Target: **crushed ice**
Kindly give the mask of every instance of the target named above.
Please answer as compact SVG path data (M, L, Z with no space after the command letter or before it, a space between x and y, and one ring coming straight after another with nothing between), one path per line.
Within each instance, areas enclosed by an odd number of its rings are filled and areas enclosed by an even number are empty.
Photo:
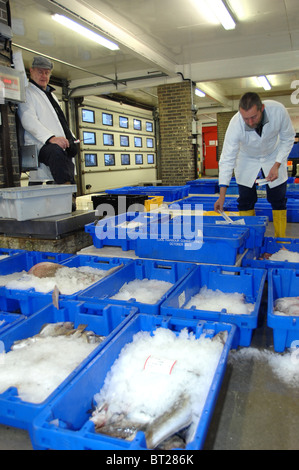
M0 393L4 392L10 387L16 387L18 391L18 396L24 401L32 403L41 403L57 388L78 365L97 347L97 343L87 343L82 337L67 336L46 336L36 341L28 341L24 346L19 349L14 349L7 352L2 359L2 365L0 368Z
M233 293L225 293L218 289L215 290L209 289L204 285L200 290L198 294L192 296L188 303L183 307L186 309L190 309L195 305L196 309L221 312L225 308L228 314L249 315L254 309L254 304L246 303L244 294L235 292Z
M282 354L276 353L265 349L261 350L251 347L247 348L243 348L236 351L230 351L228 363L232 364L236 362L240 363L252 360L268 363L275 375L286 384L293 387L298 387L299 383L299 349L293 348L288 349Z
M121 288L118 293L110 297L111 299L118 300L125 300L135 299L139 302L149 304L154 304L158 302L162 297L173 285L173 284L169 282L150 279L145 278L140 280L136 279L124 284Z
M150 332L141 331L134 335L132 342L125 345L120 354L107 374L103 387L94 397L97 407L91 419L96 423L97 419L97 413L108 406L108 419L116 415L125 414L128 420L135 422L149 423L170 409L180 396L185 395L189 396L193 419L188 434L187 442L192 439L214 376L224 345L218 337L213 340L202 335L196 340L194 333L188 333L186 327L177 335L169 329L158 328L152 336ZM176 360L170 374L168 369L161 372L161 368L145 367L149 356L159 359L160 363L169 361L173 364Z
M274 261L282 261L295 262L299 262L299 253L297 252L290 251L284 248L281 248L280 250L273 254L269 257L269 260Z
M0 276L0 286L5 286L9 289L22 290L33 288L38 292L47 293L52 291L56 284L61 294L66 295L71 295L90 286L101 279L106 276L107 272L106 270L99 269L88 266L74 267L70 267L64 266L57 271L54 277L39 278L24 271L6 275Z

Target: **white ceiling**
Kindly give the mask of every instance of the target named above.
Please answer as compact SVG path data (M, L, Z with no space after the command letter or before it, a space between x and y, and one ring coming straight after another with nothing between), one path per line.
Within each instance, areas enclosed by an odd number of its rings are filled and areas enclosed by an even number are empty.
M205 0L10 0L13 31L13 50L21 50L26 68L30 66L33 57L36 53L48 56L54 60L54 76L68 79L72 97L83 95L117 94L147 105L158 106L156 85L189 79L208 94L205 98L193 98L199 113L214 119L216 110L231 110L236 108L240 96L247 91L257 91L264 98L274 98L284 103L292 113L297 113L296 103L291 103L292 82L299 90L299 0L230 0L226 2L233 13L237 23L235 30L227 31L218 23L211 22L203 10ZM52 13L61 13L100 33L118 44L119 50L111 51L77 35L51 19ZM272 87L271 92L265 92L256 82L257 75L267 75Z

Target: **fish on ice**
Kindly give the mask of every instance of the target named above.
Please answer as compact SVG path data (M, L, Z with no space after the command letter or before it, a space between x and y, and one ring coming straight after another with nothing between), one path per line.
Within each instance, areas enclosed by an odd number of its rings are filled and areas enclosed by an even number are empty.
M276 315L293 316L299 316L299 297L283 297L275 300L274 305L274 314Z
M182 394L169 410L167 410L160 416L153 421L148 427L145 433L147 445L148 449L154 449L164 441L191 424L192 420L192 415L190 397Z
M4 286L10 289L18 289L22 290L34 288L36 292L48 293L52 292L52 301L56 308L59 309L59 295L71 295L90 286L104 278L113 274L125 265L122 263L107 270L90 266L70 267L56 263L45 262L35 264L29 271L16 272L12 274L0 276L0 286Z
M39 333L33 336L16 341L4 356L4 363L5 367L0 368L0 395L12 387L16 387L19 399L32 403L42 403L65 379L97 346L104 338L92 332L86 331L86 325L79 325L76 329L73 322L60 322L58 323L48 323L43 325Z
M192 440L222 351L228 335L228 331L221 331L212 337L202 335L197 339L193 332L184 329L177 335L170 330L163 328L157 328L152 336L149 332L141 331L134 336L132 343L127 343L107 374L105 381L99 393L94 395L94 399L97 405L90 418L94 425L95 432L132 441L138 432L144 432L146 443L148 449L162 449L185 448L187 443Z
M23 339L15 341L10 349L13 350L20 349L28 346L47 337L67 336L66 337L72 336L75 338L83 338L85 342L91 344L98 343L102 342L105 338L105 336L97 335L92 331L86 331L85 332L87 325L80 325L76 328L74 328L74 322L59 322L55 323L50 323L43 325L39 333L30 337Z
M294 262L299 262L299 253L294 251L288 250L283 244L280 249L277 252L273 253L264 253L258 258L261 260L279 261Z
M57 263L49 262L40 262L31 267L31 268L28 272L28 273L40 278L53 277L55 277L57 270L62 268L64 266L62 265Z

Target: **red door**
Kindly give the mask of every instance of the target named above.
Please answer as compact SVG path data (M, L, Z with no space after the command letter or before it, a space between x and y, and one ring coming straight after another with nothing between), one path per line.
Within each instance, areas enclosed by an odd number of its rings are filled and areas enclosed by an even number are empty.
M204 164L204 174L208 170L218 169L217 154L217 143L218 145L217 136L217 126L211 126L202 128L203 136L203 142Z

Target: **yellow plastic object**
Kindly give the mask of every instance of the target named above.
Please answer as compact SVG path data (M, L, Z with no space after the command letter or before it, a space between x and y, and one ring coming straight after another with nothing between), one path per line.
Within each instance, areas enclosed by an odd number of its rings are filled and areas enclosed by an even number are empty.
M149 211L155 209L161 205L163 204L164 196L149 196L149 199L145 200L144 203L145 211Z
M203 214L205 216L220 216L219 212L213 211L204 211ZM226 212L225 210L225 214L229 216L238 216L239 214L239 212Z
M286 236L287 217L287 213L286 210L272 210L273 218L273 223L275 232L274 237L277 238L285 238Z
M256 214L254 209L250 210L244 211L239 211L239 215L242 216L255 216Z

